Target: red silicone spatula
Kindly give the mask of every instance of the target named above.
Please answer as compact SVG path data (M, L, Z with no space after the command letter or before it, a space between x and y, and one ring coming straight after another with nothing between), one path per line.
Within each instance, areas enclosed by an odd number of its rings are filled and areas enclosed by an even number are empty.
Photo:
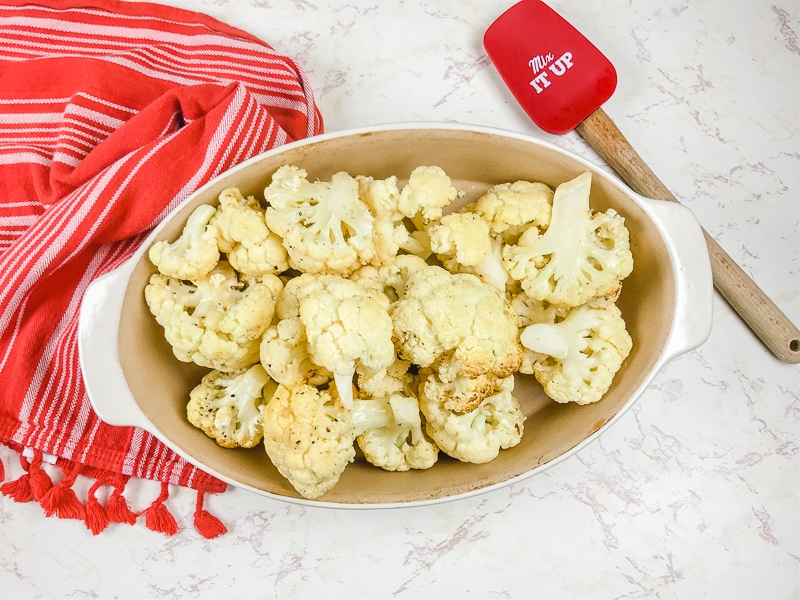
M611 97L616 87L617 76L613 65L592 43L541 0L523 0L506 11L488 29L484 37L484 48L509 89L531 119L545 132L561 135L575 129L634 191L646 197L677 202L676 198L658 178L634 149L600 106ZM715 287L780 361L800 363L800 331L716 242L704 231L710 256Z

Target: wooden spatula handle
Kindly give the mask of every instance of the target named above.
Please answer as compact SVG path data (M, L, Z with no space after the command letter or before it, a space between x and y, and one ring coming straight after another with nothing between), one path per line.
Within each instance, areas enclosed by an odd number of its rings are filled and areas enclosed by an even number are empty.
M772 352L782 361L795 364L800 362L800 331L758 286L704 229L712 267L714 286ZM676 198L658 178L634 149L614 123L602 109L598 108L575 129L635 192L645 197L678 202Z

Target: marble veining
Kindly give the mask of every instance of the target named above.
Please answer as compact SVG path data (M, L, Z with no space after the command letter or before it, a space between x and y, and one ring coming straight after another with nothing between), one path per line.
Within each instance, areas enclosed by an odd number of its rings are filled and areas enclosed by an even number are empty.
M636 404L600 437L575 455L534 476L474 497L429 506L361 511L319 509L273 500L235 489L206 499L206 508L227 523L228 535L208 541L192 529L195 494L183 489L173 489L168 504L182 529L170 538L138 526L114 525L95 538L80 522L46 518L36 503L19 504L0 496L0 598L285 598L509 599L513 598L664 599L800 599L800 368L775 360L720 296L715 295L713 333L704 345L669 362ZM800 322L800 46L798 42L800 7L792 0L733 2L726 0L550 0L550 4L594 42L616 64L620 84L604 108L661 179L796 324ZM317 0L166 0L167 4L198 10L253 33L304 65L329 131L396 121L452 121L499 127L541 137L605 166L576 133L553 137L538 130L511 97L482 49L483 31L513 2L496 0L350 0L341 4ZM139 510L158 493L152 482L132 482L126 493ZM21 473L16 455L0 447L7 479Z

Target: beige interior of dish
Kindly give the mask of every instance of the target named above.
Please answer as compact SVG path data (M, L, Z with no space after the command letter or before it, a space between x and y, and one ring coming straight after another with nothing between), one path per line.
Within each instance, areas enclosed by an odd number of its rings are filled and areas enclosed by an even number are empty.
M508 480L555 459L598 431L624 407L652 371L666 343L674 309L673 271L661 235L638 205L596 171L591 199L594 209L614 208L625 217L630 230L635 264L634 273L625 281L619 303L635 345L605 398L596 404L584 406L558 404L548 399L532 376L517 376L516 392L527 418L523 440L516 448L503 451L495 461L482 465L466 464L444 457L430 470L401 473L384 472L359 459L348 467L338 484L320 501L351 504L374 504L425 501L464 493ZM522 179L542 181L554 187L584 171L584 164L533 143L482 132L412 129L361 134L323 140L263 158L247 168L229 173L183 209L161 234L160 239L176 239L188 215L198 203L216 203L216 196L225 187L238 186L244 193L260 197L274 170L285 163L306 167L311 177L324 179L340 170L382 178L394 175L404 179L418 165L435 164L445 169L459 189L467 191L467 200L474 198L492 184ZM119 341L120 360L127 382L139 406L161 436L183 452L194 463L207 466L230 481L278 495L300 498L270 463L262 448L225 450L188 423L184 413L189 391L197 383L204 370L176 361L143 300L143 288L154 269L145 256L136 267L130 279L122 311Z

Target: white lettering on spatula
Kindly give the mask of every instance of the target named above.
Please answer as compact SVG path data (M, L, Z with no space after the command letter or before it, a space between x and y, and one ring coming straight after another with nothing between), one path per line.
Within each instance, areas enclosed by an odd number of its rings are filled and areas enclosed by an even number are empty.
M542 93L545 89L551 85L549 74L559 77L564 75L573 65L571 52L564 52L558 59L553 62L553 54L539 55L532 58L528 63L534 74L534 78L530 81L530 85L535 89L537 94Z

